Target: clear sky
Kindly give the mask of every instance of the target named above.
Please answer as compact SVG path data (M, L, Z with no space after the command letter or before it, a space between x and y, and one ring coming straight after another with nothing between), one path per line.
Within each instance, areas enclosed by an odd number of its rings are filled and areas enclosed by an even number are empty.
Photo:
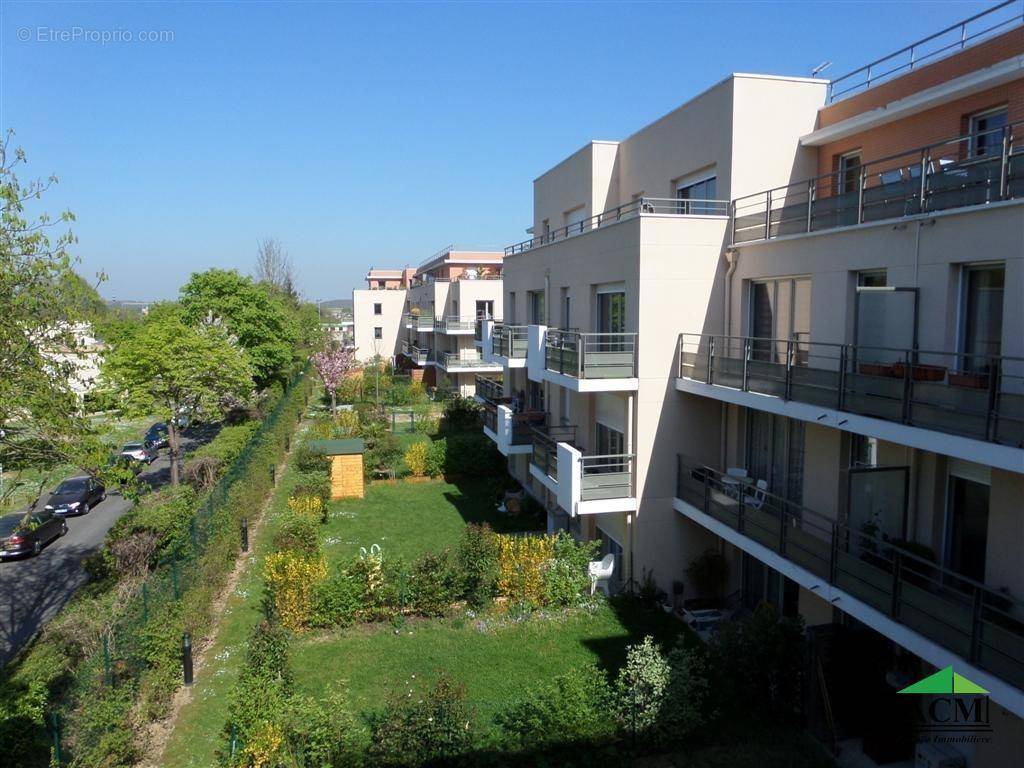
M61 183L44 199L48 211L73 210L82 274L109 273L100 291L110 299L172 298L191 272L217 265L251 271L258 238L280 238L298 268L300 289L310 299L346 298L370 265L416 264L448 243L498 247L523 239L532 218L532 180L591 139L621 139L735 71L807 76L823 59L835 62L825 75L838 76L986 7L985 2L377 3L194 2L190 3L52 3L0 1L0 127L14 129L31 162L21 176L58 174ZM157 41L139 39L154 31Z

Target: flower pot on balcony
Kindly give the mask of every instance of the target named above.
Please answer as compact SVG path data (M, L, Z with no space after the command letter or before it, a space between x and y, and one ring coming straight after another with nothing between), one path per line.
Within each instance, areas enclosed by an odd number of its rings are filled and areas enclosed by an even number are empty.
M886 377L892 377L894 374L892 365L877 363L860 363L858 369L861 374L873 376Z
M941 381L945 378L947 371L946 367L932 365L920 364L911 366L911 373L913 380L918 381L934 382ZM893 375L897 378L903 378L906 373L906 363L895 363L892 367Z
M950 373L948 377L950 386L955 386L976 389L988 389L989 385L989 375L981 373Z

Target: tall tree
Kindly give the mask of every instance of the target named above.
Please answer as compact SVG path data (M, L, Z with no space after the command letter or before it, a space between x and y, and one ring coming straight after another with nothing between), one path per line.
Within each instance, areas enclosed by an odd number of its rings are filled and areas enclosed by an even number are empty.
M336 397L337 389L341 382L358 368L354 349L331 345L320 351L313 354L311 358L314 366L325 387L330 394L332 416L336 411Z
M235 337L248 356L252 364L257 385L262 388L272 381L285 379L289 368L299 357L300 330L296 321L282 297L234 270L211 269L201 273L194 273L189 281L181 290L181 306L186 322L193 325L204 323L221 325Z
M179 484L180 431L176 421L183 416L202 421L220 417L228 406L251 395L253 386L251 366L242 352L220 328L204 326L194 327L184 322L177 312L170 310L155 313L135 332L124 338L106 360L104 372L122 393L128 412L156 413L167 423L171 465L171 483Z
M298 297L295 285L295 270L289 255L284 249L280 241L275 238L265 238L258 243L255 273L255 279L270 286L277 292L293 301L297 301Z

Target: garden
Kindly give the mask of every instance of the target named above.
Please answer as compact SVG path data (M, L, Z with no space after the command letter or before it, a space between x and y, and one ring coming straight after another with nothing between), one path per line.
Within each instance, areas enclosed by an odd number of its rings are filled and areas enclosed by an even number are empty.
M368 446L366 498L329 501L325 461L301 442L294 448L245 572L224 609L220 631L165 751L162 764L171 766L532 765L650 764L655 765L831 765L821 748L795 731L801 674L800 626L764 607L746 622L728 625L706 646L652 600L592 597L586 564L596 556L595 546L563 534L547 535L540 509L527 507L518 515L497 512L498 500L511 483L491 442L482 437L473 401L450 399L432 429L396 437L373 404L315 417L304 428L303 439L360 436ZM375 480L374 469L390 463L397 479Z

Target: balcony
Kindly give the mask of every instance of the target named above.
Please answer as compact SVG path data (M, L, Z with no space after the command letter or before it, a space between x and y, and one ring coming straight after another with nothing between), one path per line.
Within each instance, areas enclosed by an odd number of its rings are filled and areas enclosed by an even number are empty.
M431 361L430 349L418 347L403 339L402 344L402 354L404 355L417 365L422 366L429 364Z
M478 374L475 378L475 391L476 397L479 401L492 404L504 404L508 402L508 398L504 397L504 385L502 381Z
M675 198L639 198L580 221L513 245L507 246L504 250L505 258L534 248L560 241L624 221L647 215L665 216L716 217L728 217L730 205L728 200L679 199Z
M955 662L959 670L965 661L980 671L981 682L997 701L1021 714L1024 703L1024 605L1002 591L998 591L945 568L868 530L853 530L837 521L767 492L746 493L731 478L711 468L679 458L675 507L683 514L938 667ZM961 672L979 682L970 670Z
M637 333L584 333L551 329L547 329L544 345L544 366L550 380L578 391L597 391L630 390L637 388Z
M469 319L461 319L457 317L446 317L438 321L436 325L436 330L440 333L448 335L470 335L475 333L476 325L475 320Z
M1014 135L1024 130L1024 122L964 136L862 164L853 178L838 171L733 200L732 244L739 244L791 235L798 235L1000 202L1024 198L1024 149L1015 145Z
M437 365L447 372L454 373L476 373L499 372L503 370L500 365L486 361L477 353L465 352L442 352L437 361Z
M482 419L485 434L497 444L497 404L485 401L482 405Z
M1020 472L1024 459L1024 358L1001 356L972 356L950 353L788 340L685 334L680 336L678 389L750 407L880 437L934 451L937 431L963 440L944 440L942 452Z
M524 367L526 363L528 343L528 326L522 325L515 325L495 324L492 335L492 354L497 357L505 358L502 362L507 362L510 367Z
M557 448L558 443L575 444L576 436L576 425L564 425L560 426L534 427L532 443L533 447L531 462L543 476L548 478L556 483L558 479Z
M433 317L428 315L419 315L408 313L404 315L404 324L407 329L412 329L423 332L433 332L435 328L435 321Z

